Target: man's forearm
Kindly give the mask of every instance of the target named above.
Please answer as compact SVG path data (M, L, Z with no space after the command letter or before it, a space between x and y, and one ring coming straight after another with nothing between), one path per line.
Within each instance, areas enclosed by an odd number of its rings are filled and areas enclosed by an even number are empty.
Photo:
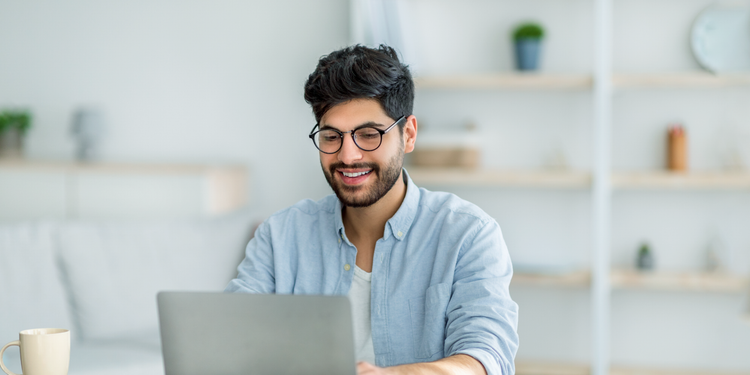
M457 354L434 362L420 363L396 366L388 368L388 374L399 375L415 374L424 375L487 375L483 366L479 361L468 355L462 354Z

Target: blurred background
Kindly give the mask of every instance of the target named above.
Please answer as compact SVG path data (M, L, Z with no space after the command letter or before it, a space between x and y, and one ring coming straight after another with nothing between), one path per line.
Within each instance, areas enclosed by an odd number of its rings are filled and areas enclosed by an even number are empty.
M0 198L0 259L6 262L0 293L13 296L12 260L31 267L36 260L19 260L24 246L47 254L62 286L43 293L64 294L72 323L83 332L82 339L120 338L120 333L86 325L86 293L80 292L104 274L78 280L69 274L79 263L87 273L101 252L122 254L121 240L144 235L143 242L134 241L131 264L159 275L154 227L169 238L176 224L213 228L204 240L240 211L244 223L253 223L304 198L317 199L331 193L320 170L317 151L306 136L316 122L303 98L303 84L321 56L352 43L394 45L412 69L417 85L415 112L420 124L417 151L407 159L407 169L418 186L449 191L480 206L500 223L516 270L510 292L520 306L518 372L528 374L596 374L750 373L750 324L746 321L750 268L750 32L750 4L694 0L478 0L153 1L0 1ZM11 315L0 341L23 325ZM232 248L227 276L236 265L242 251ZM244 244L246 234L240 228L231 234ZM102 268L116 261L101 255ZM129 281L124 272L111 286ZM17 293L39 293L43 285ZM39 222L53 228L40 233ZM27 324L60 320L40 318Z

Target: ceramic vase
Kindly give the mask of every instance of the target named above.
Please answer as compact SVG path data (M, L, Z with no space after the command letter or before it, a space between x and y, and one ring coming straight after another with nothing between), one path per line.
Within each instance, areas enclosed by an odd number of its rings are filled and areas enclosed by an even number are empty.
M10 127L0 132L0 157L5 158L21 158L23 154L23 140L21 131L14 127Z
M515 41L515 46L516 68L522 71L533 71L538 69L541 51L541 39L535 38L523 38Z

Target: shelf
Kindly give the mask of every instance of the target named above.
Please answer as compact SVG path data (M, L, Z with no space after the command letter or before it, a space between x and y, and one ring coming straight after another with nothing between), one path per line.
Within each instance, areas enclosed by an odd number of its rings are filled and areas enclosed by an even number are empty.
M1 159L0 167L0 220L24 220L48 218L71 219L162 219L203 217L226 213L244 206L248 199L247 188L248 172L246 166L238 165L161 164L95 162L85 163L69 161L38 161L19 159Z
M676 291L711 292L745 292L750 285L748 278L739 276L717 273L677 272L641 272L634 270L612 270L610 277L613 289L632 289Z
M527 187L550 188L588 188L591 184L591 176L589 172L575 171L542 170L532 171L504 170L481 169L471 170L456 168L433 168L411 167L407 169L411 178L419 185L436 185L494 187Z
M591 276L589 271L576 271L560 274L541 274L525 272L515 272L511 282L511 286L541 286L545 287L549 286L558 287L588 287L590 284Z
M740 276L717 273L673 272L641 272L634 270L612 269L610 276L611 284L613 289L631 289L677 291L714 292L725 292L730 293L746 291L750 286L750 279ZM511 285L516 286L565 287L588 287L591 283L591 272L583 270L558 274L535 273L522 271L514 273Z
M520 73L465 74L426 76L414 78L416 88L431 89L590 89L594 83L591 75L587 74ZM621 73L612 75L612 83L615 88L623 89L644 88L715 88L738 87L750 87L750 73L715 74L708 72L700 72L632 73Z
M750 375L750 373L746 372L717 371L708 369L702 370L655 369L633 368L625 367L613 366L608 375Z
M416 87L422 89L591 89L593 80L592 76L587 74L560 74L538 73L498 73L494 74L460 75L430 76L418 77L414 79Z
M591 374L589 365L562 363L551 363L539 362L541 363L516 361L516 374L521 375L587 375ZM702 370L658 369L638 368L628 367L614 366L609 370L609 375L750 375L750 372L717 371L708 369Z
M591 184L591 174L583 171L557 170L511 170L443 168L408 167L409 174L416 183L423 184L458 186L503 187L569 188L589 188ZM653 171L637 171L633 172L612 172L612 184L615 189L670 189L703 190L711 189L730 190L750 189L750 172L742 171L709 171L687 172Z
M708 72L686 72L682 73L660 73L638 74L615 74L613 77L613 85L617 88L714 88L737 87L750 87L750 73L728 74L715 74Z
M740 276L717 273L673 272L641 272L634 270L613 269L610 275L611 284L613 289L631 289L677 291L714 292L725 292L730 293L746 291L750 286L750 279ZM589 271L577 271L558 274L552 274L525 272L515 272L511 282L512 286L568 287L589 287L591 282L591 275Z
M666 171L644 171L640 172L614 172L612 175L612 183L614 188L625 189L642 189L646 188L667 189L750 189L750 173L743 171L732 172L728 171L674 172Z
M196 164L132 163L98 162L56 161L42 161L18 159L0 159L0 169L24 171L56 171L65 172L88 173L147 174L170 175L190 175L214 173L246 173L246 167L239 165L206 165Z
M564 363L553 363L539 362L541 363L517 361L515 364L516 369L515 374L520 375L586 375L590 374L590 369L588 365Z

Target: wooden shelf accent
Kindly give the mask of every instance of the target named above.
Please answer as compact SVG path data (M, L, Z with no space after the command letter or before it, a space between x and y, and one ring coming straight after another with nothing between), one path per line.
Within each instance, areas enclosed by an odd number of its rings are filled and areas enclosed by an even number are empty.
M211 165L189 164L139 163L95 162L60 161L43 161L19 159L0 159L0 168L5 169L37 171L53 171L87 173L146 174L175 175L190 175L219 172L231 172L246 173L246 167L239 165Z
M686 172L654 171L641 171L637 172L612 172L612 183L614 188L625 189L642 189L646 188L667 189L750 189L750 172L742 171L708 171Z
M716 292L745 292L750 285L750 281L747 277L718 273L680 272L640 272L636 270L616 269L610 273L612 289L639 289L673 291Z
M533 362L516 361L516 374L521 375L589 375L591 372L589 366L584 364ZM750 375L750 372L728 371L718 371L709 369L699 370L692 369L688 370L672 369L653 369L632 367L614 366L609 371L609 375Z
M715 74L703 71L695 72L667 73L627 74L629 73L613 75L613 85L617 88L713 88L738 87L745 86L750 87L750 74L746 73L728 74Z
M518 73L508 73L451 75L429 76L418 77L414 79L416 87L420 89L591 89L594 80L590 74L562 74L540 73Z
M172 207L184 203L194 204L201 214L213 215L225 213L244 206L248 199L247 185L248 175L247 167L240 165L160 164L136 163L90 162L62 161L41 161L21 159L0 159L0 173L17 173L39 177L55 176L56 185L45 191L44 195L36 198L50 199L58 208L63 206L67 216L77 215L82 205L101 207L101 201L91 201L105 197L101 194L91 198L91 189L113 188L112 197L106 199L106 202L116 202L105 206L113 210L117 200L147 201L163 197L171 197L174 192L180 192L175 199L186 199L194 187L199 184L200 196L196 196L194 201L178 203L171 202ZM116 215L130 215L144 207L130 207L124 211L112 211L113 218L121 218ZM134 183L142 189L131 191L118 185L116 181ZM154 188L142 200L134 195L151 188L152 183ZM22 211L30 208L28 202L21 202L18 210ZM187 180L194 180L193 185L179 186ZM45 211L43 217L59 215ZM15 184L12 188L23 189L22 185ZM144 215L150 215L154 213L146 210ZM159 205L158 210L169 210Z
M468 74L424 76L414 78L416 87L422 89L590 89L593 84L593 77L589 74L520 73L509 72L509 73ZM620 73L612 75L612 82L615 88L625 89L642 88L715 88L738 87L750 87L750 73L715 74L703 71L693 72L635 73Z
M718 273L680 272L641 272L636 270L622 269L613 269L610 274L612 289L638 289L670 291L725 292L729 293L746 291L750 284L750 278L735 275ZM570 287L589 287L591 282L591 273L585 269L566 273L556 274L536 273L523 271L514 273L510 286Z
M670 369L654 369L636 368L613 366L608 374L613 375L750 375L750 372L742 372L718 371L709 369L701 370L696 370L692 369L688 370Z
M535 171L503 170L484 169L470 170L458 168L435 168L407 167L410 177L419 185L436 185L494 187L528 187L551 188L588 188L591 184L591 176L589 172L577 171L539 170Z
M515 272L511 282L511 286L516 286L569 287L586 287L590 286L591 276L589 271L581 270L582 271L577 271L559 274L543 274L524 272Z
M518 375L590 375L590 368L588 365L578 364L564 363L530 362L518 361L515 363L516 369L515 373Z

